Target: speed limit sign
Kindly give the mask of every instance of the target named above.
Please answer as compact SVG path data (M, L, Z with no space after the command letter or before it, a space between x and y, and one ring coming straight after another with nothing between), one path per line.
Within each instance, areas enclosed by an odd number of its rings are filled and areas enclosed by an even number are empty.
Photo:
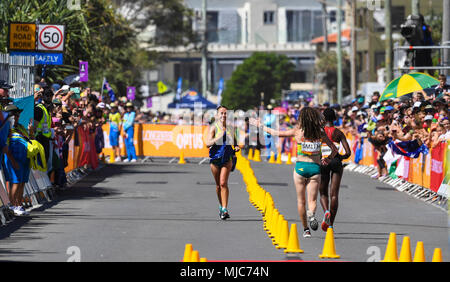
M60 52L64 51L65 31L65 25L40 24L38 27L38 50L43 51L52 52L52 51L56 52Z

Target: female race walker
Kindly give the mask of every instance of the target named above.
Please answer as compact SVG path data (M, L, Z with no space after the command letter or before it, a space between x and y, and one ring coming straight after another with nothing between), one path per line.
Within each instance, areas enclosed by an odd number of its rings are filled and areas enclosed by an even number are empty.
M317 201L318 189L320 181L320 164L328 164L335 156L338 152L337 148L329 139L323 130L324 120L320 112L310 107L306 107L301 110L297 124L294 128L286 131L278 131L263 126L262 129L272 135L276 135L282 137L295 137L297 144L297 161L293 175L297 196L297 204L298 210L304 229L303 237L311 237L311 232L307 222L309 222L311 229L318 230L318 222L315 218L315 213L317 205ZM321 146L324 141L331 148L332 152L330 156L324 159L321 158ZM308 211L306 211L305 201L305 193L306 189L308 196ZM251 124L260 127L261 122L253 119Z
M321 165L321 182L319 187L320 197L320 202L324 212L324 218L321 226L322 230L326 232L328 228L333 226L338 207L338 198L340 185L343 173L343 169L342 160L351 157L351 150L344 133L340 130L335 128L333 123L337 118L335 111L331 108L326 108L323 113L326 123L324 129L329 139L333 142L338 149L341 143L345 151L345 155L337 154L328 165ZM326 157L331 154L331 150L327 144L322 144L322 156ZM331 205L329 205L329 196L328 187L330 180L331 177L331 185L330 189Z
M229 196L228 181L230 171L234 170L233 159L236 151L237 153L240 149L237 144L234 132L235 132L234 128L227 128L226 124L227 108L223 106L218 106L217 111L216 122L210 127L206 142L206 146L209 148L210 164L211 170L215 180L216 186L216 191L219 202L219 215L222 220L225 220L230 217L228 210L228 200ZM232 144L237 145L233 148Z

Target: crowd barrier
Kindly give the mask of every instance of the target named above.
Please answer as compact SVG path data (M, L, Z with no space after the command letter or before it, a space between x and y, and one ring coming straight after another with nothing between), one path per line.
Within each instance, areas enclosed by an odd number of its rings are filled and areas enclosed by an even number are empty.
M397 155L393 155L397 161L394 165L387 163L388 176L379 178L379 180L390 185L415 197L445 209L447 204L448 194L448 187L450 183L450 173L448 161L450 142L441 142L441 143L435 147L430 149L428 154L421 153L417 158L410 158L406 156ZM347 162L346 170L358 172L373 176L377 174L378 163L377 162L378 154L373 145L365 138L361 138L350 133L346 133L346 137L352 150L352 155ZM388 152L385 156L390 153L391 151L388 147ZM361 154L357 154L360 149Z

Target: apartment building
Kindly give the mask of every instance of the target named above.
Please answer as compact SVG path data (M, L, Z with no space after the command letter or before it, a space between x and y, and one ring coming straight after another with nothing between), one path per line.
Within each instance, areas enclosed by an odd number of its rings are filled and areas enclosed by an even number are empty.
M220 79L228 80L236 67L255 52L274 52L288 56L296 66L295 82L312 84L314 75L315 46L309 42L314 38L323 35L321 2L309 0L214 0L207 0L208 76L208 88L211 93L217 93L218 83ZM180 76L191 87L201 89L201 54L183 46L171 50L169 61L160 67L160 79L174 83ZM195 12L197 20L193 20L193 29L199 31L202 0L185 0L185 4ZM333 27L333 17L329 17L330 27ZM335 9L330 5L329 10L335 13Z

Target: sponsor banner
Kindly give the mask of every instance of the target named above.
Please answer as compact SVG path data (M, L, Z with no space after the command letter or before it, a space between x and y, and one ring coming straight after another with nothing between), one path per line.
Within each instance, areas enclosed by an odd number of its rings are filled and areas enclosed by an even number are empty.
M443 169L444 165L444 155L447 144L446 142L443 142L431 149L431 174L430 189L435 192L437 192L439 188L440 187L444 177L444 173Z
M450 162L449 164L450 156L450 140L443 144L445 144L444 163L444 178L437 192L440 195L444 196L448 198L449 194L448 195L449 191L448 189L450 185Z
M171 125L143 124L142 129L143 156L150 156L175 157L179 157L182 151L185 157L209 157L209 150L206 146L205 143L208 126L192 126L188 125L184 126Z

